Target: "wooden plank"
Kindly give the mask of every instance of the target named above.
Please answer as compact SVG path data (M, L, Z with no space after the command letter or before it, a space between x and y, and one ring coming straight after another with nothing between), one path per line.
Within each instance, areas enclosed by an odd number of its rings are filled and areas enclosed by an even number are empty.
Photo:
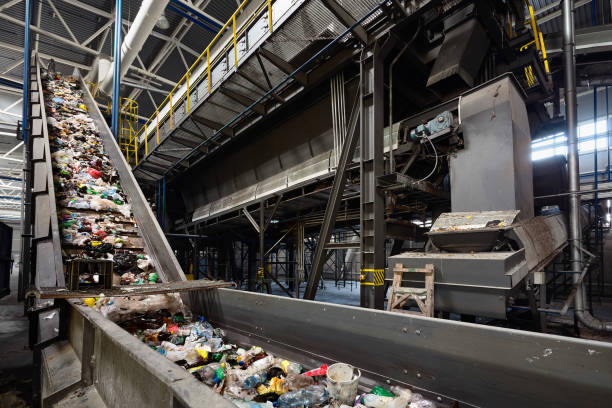
M100 288L95 289L72 291L62 288L41 288L33 293L39 298L44 299L103 297L111 297L132 296L194 291L218 288L223 288L235 286L234 282L200 280L193 281L184 281L143 285L130 285L115 287L109 290Z

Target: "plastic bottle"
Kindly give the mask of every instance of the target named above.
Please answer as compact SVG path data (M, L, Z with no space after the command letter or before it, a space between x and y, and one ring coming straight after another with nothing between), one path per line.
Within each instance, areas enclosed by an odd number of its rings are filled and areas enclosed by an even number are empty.
M281 367L283 370L285 374L293 373L296 374L300 374L302 369L302 367L299 363L291 362L287 360L283 360L281 363Z
M217 369L221 367L221 363L212 363L202 367L202 369L198 372L203 382L209 385L213 385L215 382L215 378L217 373Z
M363 399L363 403L368 407L373 408L406 408L409 402L406 398L402 397L396 397L384 396L373 394L366 394Z
M267 370L274 364L274 358L271 356L267 356L263 358L258 360L257 360L250 365L245 371L249 373L250 374L248 375L257 373L262 371Z
M368 393L377 395L382 396L394 397L396 395L395 394L387 390L382 387L378 386L374 386L372 390Z
M243 383L243 386L248 389L252 389L265 382L267 378L267 376L265 372L260 373L252 375L246 378Z
M257 346L253 346L253 347L244 353L240 355L239 365L243 366L247 366L259 355L263 355L264 351L261 347Z
M324 386L320 385L314 385L304 389L286 393L280 396L278 400L278 407L282 408L285 407L290 407L311 406L317 404L322 404L326 402L328 398L327 392Z
M413 393L410 389L405 388L395 385L390 388L390 389L395 395L406 398L409 401L411 401Z
M287 386L290 391L297 391L304 388L314 385L314 381L312 377L305 376L293 373L289 373L286 378L286 382Z
M410 408L437 408L437 404L433 401L425 399L423 399L418 401L410 403Z
M273 404L271 402L261 403L254 402L235 399L231 399L231 402L235 405L240 408L273 408Z
M437 404L433 401L424 398L421 394L417 393L413 393L411 397L411 400L410 407L423 408L436 408Z

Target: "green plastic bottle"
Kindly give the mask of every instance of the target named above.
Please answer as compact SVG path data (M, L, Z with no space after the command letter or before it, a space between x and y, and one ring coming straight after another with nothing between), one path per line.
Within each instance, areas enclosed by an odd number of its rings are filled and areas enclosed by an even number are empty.
M368 393L378 395L380 396L395 397L395 396L396 395L380 386L376 386Z

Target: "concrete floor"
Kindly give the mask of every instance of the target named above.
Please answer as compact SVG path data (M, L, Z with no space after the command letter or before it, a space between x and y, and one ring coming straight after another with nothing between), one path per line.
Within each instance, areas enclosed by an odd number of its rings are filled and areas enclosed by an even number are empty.
M319 287L316 294L315 300L325 302L347 305L356 306L360 306L360 288L358 282L353 282L352 287L350 282L346 281L346 286L343 286L343 282L341 282L336 286L334 280L323 280L323 288ZM273 295L287 296L273 281L271 291ZM306 285L302 284L300 287L300 297L303 297L303 295Z
M31 401L32 375L33 371L32 360L32 353L28 347L28 331L29 323L23 312L23 303L17 301L18 266L15 266L11 278L11 295L0 299L0 407L29 407Z

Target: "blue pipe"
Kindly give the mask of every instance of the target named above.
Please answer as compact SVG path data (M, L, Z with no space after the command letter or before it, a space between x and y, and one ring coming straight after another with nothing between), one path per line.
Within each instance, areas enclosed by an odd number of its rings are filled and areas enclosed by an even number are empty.
M112 133L118 141L119 133L120 96L119 94L120 82L121 54L122 26L122 0L116 0L115 11L115 16L114 61L114 69L112 103Z
M211 25L212 25L212 27L217 29L218 30L214 33L216 34L222 27L223 26L219 24L213 20L203 14L198 10L184 3L177 0L171 0L171 3L173 3L185 9L198 17ZM167 6L170 7L172 6Z
M4 199L20 201L21 199L21 197L9 196L0 195L0 199Z
M0 85L2 85L17 89L23 89L23 85L17 82L2 78L0 78Z
M200 150L204 144L215 137L220 134L266 98L273 94L278 89L283 86L296 75L317 59L330 48L337 43L349 33L388 2L384 0L375 7L364 16L348 28L341 34L324 47L300 66L296 70L254 102L239 114L209 137L205 139L196 147L178 161L164 173L164 178L171 171L192 155L196 151Z
M199 20L186 13L179 9L171 5L168 5L167 8L198 25L203 28L215 34L219 33L218 32L218 31L203 23Z
M23 88L22 111L22 132L24 144L27 143L27 133L29 129L29 123L28 119L29 113L29 89L30 77L29 73L30 69L30 32L31 10L32 0L25 0L25 16L24 47L24 64L23 83L22 90Z
M17 178L8 176L4 176L0 175L0 179L8 180L13 181L22 181L22 179L21 178Z
M597 0L592 0L592 24L593 26L597 25L596 5Z

